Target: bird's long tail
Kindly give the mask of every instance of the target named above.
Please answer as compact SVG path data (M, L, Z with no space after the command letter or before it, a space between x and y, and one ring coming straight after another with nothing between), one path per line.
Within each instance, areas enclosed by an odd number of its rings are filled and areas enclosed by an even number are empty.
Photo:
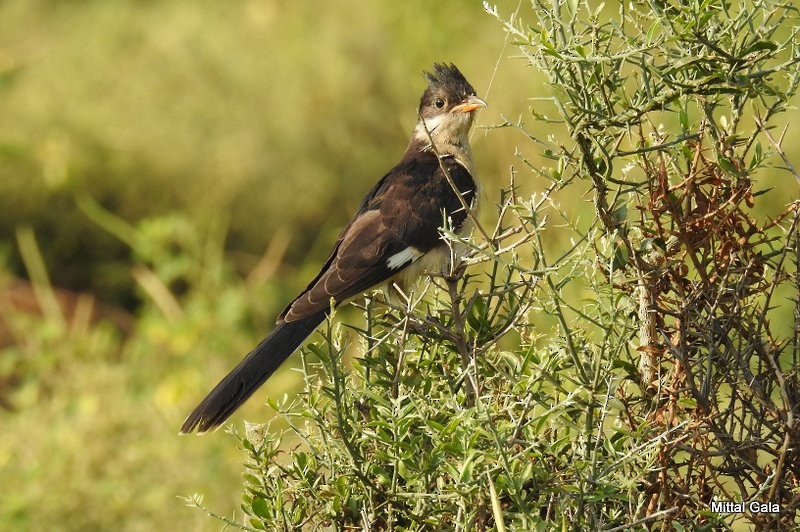
M185 420L181 428L181 433L189 433L196 429L201 433L220 425L242 405L302 343L326 317L326 312L322 311L306 318L293 322L282 322L228 374L216 386Z

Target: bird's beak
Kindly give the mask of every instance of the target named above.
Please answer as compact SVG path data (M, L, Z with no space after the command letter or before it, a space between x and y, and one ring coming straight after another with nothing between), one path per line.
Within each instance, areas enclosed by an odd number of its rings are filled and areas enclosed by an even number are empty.
M469 113L481 108L487 107L488 105L484 100L474 95L471 95L462 102L451 109L451 113Z

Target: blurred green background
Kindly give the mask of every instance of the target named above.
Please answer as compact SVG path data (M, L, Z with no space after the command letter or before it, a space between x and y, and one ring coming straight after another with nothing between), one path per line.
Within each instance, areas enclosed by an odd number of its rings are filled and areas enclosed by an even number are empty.
M165 1L66 2L10 0L0 4L0 440L0 530L209 530L220 526L176 497L201 492L210 508L228 516L239 506L241 459L234 439L222 432L199 437L177 437L182 418L268 329L285 302L313 276L335 237L370 186L400 158L415 122L419 97L426 84L422 72L435 61L454 61L491 106L479 116L479 126L517 119L540 84L523 61L506 59L514 52L495 20L483 13L480 1L335 2L254 0L227 2ZM498 186L507 182L520 132L475 130L473 143L488 204L496 200ZM290 366L270 382L269 396L278 397L299 383ZM266 389L234 419L264 420Z
M338 232L372 184L399 159L407 143L425 81L421 73L435 61L454 61L491 106L480 113L472 141L487 206L497 201L499 187L508 183L511 165L524 169L517 153L539 165L538 148L515 128L480 129L529 116L529 106L554 115L553 109L530 98L550 94L537 71L526 65L494 19L484 13L479 0L322 2L309 0L185 1L7 1L0 3L0 458L0 530L209 530L220 526L176 498L200 491L211 509L230 516L239 503L241 459L234 439L221 432L197 438L176 436L184 416L266 331L285 303L313 276ZM269 384L269 396L276 398L298 384L297 372L286 366ZM591 200L573 193L564 208L587 225L592 221ZM264 420L266 388L233 419ZM525 171L517 178L525 195L543 187L544 182ZM517 1L498 1L501 13L510 14L519 6ZM558 132L558 128L536 126L539 136ZM486 207L483 216L491 222L494 209ZM788 197L774 196L776 209Z

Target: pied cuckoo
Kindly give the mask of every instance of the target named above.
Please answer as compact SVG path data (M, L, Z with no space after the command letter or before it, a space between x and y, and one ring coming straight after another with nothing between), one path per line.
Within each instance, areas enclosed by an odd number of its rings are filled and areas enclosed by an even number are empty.
M181 428L181 433L202 432L218 427L258 389L301 344L329 314L332 304L339 305L374 287L395 283L404 291L422 274L446 271L450 253L440 231L445 222L456 231L463 231L468 224L468 214L464 207L472 207L477 199L477 188L468 137L476 111L486 105L456 66L436 63L426 75L428 84L418 107L418 120L410 142L402 158L367 194L353 218L341 232L320 272L280 315L272 332L227 375L217 385L186 419Z

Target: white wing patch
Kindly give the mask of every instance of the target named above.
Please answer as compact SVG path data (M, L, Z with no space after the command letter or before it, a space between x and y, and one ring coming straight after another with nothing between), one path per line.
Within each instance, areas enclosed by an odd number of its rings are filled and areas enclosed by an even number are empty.
M389 269L394 270L399 268L420 258L424 254L418 249L410 246L393 255L388 258L386 264Z

